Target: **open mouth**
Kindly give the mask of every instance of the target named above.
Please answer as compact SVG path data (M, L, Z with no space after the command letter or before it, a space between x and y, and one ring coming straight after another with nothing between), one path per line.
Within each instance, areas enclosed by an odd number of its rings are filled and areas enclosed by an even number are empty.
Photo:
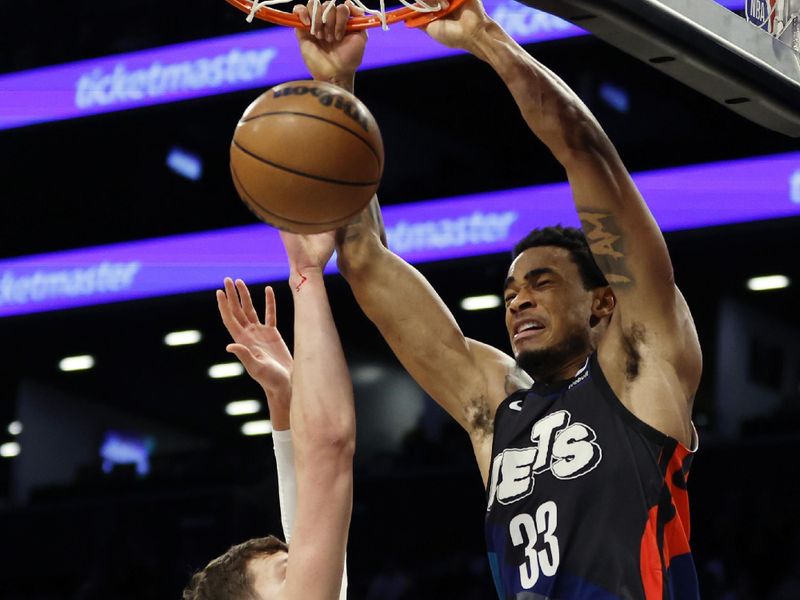
M545 327L541 322L534 320L525 320L515 326L513 338L515 341L539 335L541 331L543 331Z

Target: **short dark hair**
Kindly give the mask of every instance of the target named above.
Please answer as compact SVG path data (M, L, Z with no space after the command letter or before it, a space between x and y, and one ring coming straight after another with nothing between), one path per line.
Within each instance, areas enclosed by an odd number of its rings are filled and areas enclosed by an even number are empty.
M251 559L276 553L282 551L288 551L287 544L273 536L252 539L232 547L222 555L213 560L204 568L193 575L182 596L183 600L257 600L248 566Z
M609 285L604 275L596 263L592 255L585 236L582 230L572 227L565 227L558 225L533 230L524 238L517 243L512 252L512 259L515 259L527 249L542 246L555 246L567 249L570 253L571 258L578 268L585 289L589 290Z

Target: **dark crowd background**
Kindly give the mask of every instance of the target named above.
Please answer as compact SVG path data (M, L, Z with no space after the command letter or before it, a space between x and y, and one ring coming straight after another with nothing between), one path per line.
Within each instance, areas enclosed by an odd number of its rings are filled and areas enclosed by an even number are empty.
M0 459L0 600L163 600L178 598L191 573L236 542L280 531L275 468L269 436L246 437L222 408L232 399L259 396L248 378L212 381L205 374L209 364L226 360L226 339L211 292L1 319L4 361L0 367L0 443L14 441L5 424L21 420L20 456ZM800 598L800 521L797 517L800 418L799 219L795 218L667 234L678 282L693 310L704 350L705 374L694 407L701 443L690 477L693 551L706 600L795 600ZM0 132L0 257L9 257L253 223L251 216L236 198L227 171L227 147L233 124L258 89L205 99ZM355 383L359 432L349 556L350 598L368 600L490 600L494 595L483 543L484 492L467 438L402 371L374 329L360 313L344 281L332 275L328 289ZM495 74L468 56L363 72L356 87L381 124L389 158L380 194L386 205L563 180L563 172L525 127ZM529 50L573 86L605 126L631 171L796 151L797 141L754 125L590 36L530 46ZM200 6L168 6L154 0L113 3L5 4L0 22L0 73L250 30L239 13L220 0ZM501 308L469 314L458 307L464 295L498 292L509 261L505 254L421 266L469 336L507 349ZM108 426L155 439L149 475L138 474L134 465L117 465L107 473L98 454L73 466L74 448L98 447ZM202 157L206 171L201 181L186 181L164 167L164 157L173 144L188 148ZM748 277L783 272L796 283L783 290L756 295L744 287ZM85 352L99 356L96 370L69 374L55 368L61 357ZM203 331L202 343L181 349L164 348L163 334L187 327ZM279 323L291 345L291 301L286 284L277 281ZM624 111L603 101L602 87L610 83L629 99ZM22 473L21 459L38 447L33 472ZM251 282L255 297L263 282Z

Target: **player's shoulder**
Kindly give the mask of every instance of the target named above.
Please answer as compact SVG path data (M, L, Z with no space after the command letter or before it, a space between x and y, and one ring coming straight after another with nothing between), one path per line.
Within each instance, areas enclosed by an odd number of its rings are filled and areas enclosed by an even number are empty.
M512 356L488 344L473 339L467 338L471 355L474 363L485 379L487 394L487 401L493 410L507 397L516 391L529 388L533 382L529 375L520 368Z

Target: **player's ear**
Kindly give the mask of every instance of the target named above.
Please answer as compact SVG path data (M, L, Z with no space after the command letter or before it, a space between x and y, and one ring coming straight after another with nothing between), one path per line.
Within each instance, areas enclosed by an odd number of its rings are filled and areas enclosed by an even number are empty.
M593 289L592 310L592 314L594 318L601 319L609 317L613 314L616 304L616 298L610 286L606 286Z

